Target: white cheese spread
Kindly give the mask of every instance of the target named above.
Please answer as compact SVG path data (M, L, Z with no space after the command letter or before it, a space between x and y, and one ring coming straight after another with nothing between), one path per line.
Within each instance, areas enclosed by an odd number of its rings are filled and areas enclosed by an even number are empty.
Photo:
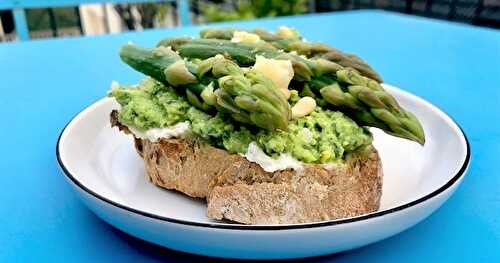
M267 155L255 142L251 142L248 147L247 153L244 155L246 159L250 161L258 164L262 167L264 171L269 172L273 172L281 170L285 170L290 168L296 170L302 169L302 163L294 158L289 154L281 154L278 159L274 159Z
M142 132L129 126L128 128L135 136L137 138L150 140L151 142L155 142L162 138L166 139L180 137L184 135L189 132L190 128L189 122L185 121L186 122L181 122L169 127L163 128L152 128Z

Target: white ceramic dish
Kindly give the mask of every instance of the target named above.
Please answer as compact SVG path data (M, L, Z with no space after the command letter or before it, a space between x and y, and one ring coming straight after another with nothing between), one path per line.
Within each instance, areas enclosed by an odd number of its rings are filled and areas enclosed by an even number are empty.
M374 129L375 145L382 158L384 172L383 193L380 211L352 218L305 224L277 225L245 225L221 223L209 220L205 215L205 205L202 200L191 199L181 194L156 187L145 180L142 161L134 150L132 139L109 126L109 113L116 105L112 99L101 99L74 117L61 133L57 147L57 158L67 180L87 206L102 219L125 232L142 239L176 250L197 254L220 257L252 259L274 259L308 257L348 250L381 240L409 228L429 215L444 203L459 185L468 167L470 156L470 148L464 133L452 119L436 107L416 96L386 85L387 89L398 99L402 105L417 115L424 127L427 141L424 147L412 142L390 136Z

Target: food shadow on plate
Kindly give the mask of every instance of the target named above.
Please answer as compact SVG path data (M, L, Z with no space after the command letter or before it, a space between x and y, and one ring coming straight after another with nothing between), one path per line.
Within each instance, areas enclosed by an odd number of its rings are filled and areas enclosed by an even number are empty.
M194 204L202 205L205 212L206 210L207 202L206 198L202 198L189 196L179 191L172 189L168 189L155 185L153 185L148 179L147 183L151 184L154 187L170 195L176 196L177 198L181 199L185 199ZM221 220L213 219L207 217L207 220L214 223L230 224L245 225L234 221L223 219Z

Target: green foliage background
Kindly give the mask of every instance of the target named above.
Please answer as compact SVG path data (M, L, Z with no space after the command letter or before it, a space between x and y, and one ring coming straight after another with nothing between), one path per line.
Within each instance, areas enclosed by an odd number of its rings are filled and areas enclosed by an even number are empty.
M27 9L27 18L28 26L30 30L47 30L51 28L50 25L49 15L47 9ZM57 21L57 26L61 28L66 27L75 27L78 23L74 8L53 8L55 20Z
M308 0L242 0L238 1L225 0L212 3L208 2L202 5L201 12L205 22L214 22L234 20L247 20L262 17L267 17L282 16L306 13L308 10Z
M200 9L200 14L199 21L204 22L215 22L233 20L248 20L263 17L285 16L287 15L302 14L308 12L308 8L309 0L210 0L206 1L199 1ZM156 3L135 4L143 18L141 22L146 29L152 27L154 20L161 20L165 18L169 5ZM51 30L50 21L47 9L27 9L27 17L29 29L33 31L42 30ZM74 8L53 8L56 23L58 28L72 27L76 27L78 23Z

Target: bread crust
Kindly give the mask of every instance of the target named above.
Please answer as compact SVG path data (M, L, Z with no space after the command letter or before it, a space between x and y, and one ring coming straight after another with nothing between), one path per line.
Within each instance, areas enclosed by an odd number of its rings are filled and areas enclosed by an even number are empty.
M272 173L266 172L258 165L237 154L231 154L224 150L216 148L194 137L184 138L161 139L156 142L135 138L135 147L145 162L146 176L153 184L168 189L176 190L192 197L206 198L208 206L207 216L212 219L232 221L245 224L279 224L302 223L322 221L356 216L378 210L382 193L382 164L376 149L371 145L361 150L347 155L343 163L335 165L306 165L300 170L285 170ZM128 129L119 123L112 112L111 121L113 126L117 126L128 134Z

